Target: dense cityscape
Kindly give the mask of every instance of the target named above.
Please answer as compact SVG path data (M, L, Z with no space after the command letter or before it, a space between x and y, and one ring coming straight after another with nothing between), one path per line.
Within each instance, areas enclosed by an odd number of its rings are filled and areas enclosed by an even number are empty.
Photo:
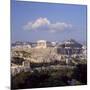
M86 56L87 49L85 45L83 45L72 39L71 39L63 42L51 42L44 40L39 40L36 42L22 42L18 41L14 43L12 43L11 47L11 74L12 78L14 78L23 73L30 73L30 75L35 74L33 73L41 74L43 71L43 74L50 74L50 75L54 73L56 76L58 76L58 74L64 73L66 77L67 73L71 75L68 75L73 79L71 79L66 81L68 83L64 85L79 85L86 84L86 80L84 83L80 82L77 80L73 78L72 78L71 73L72 75L72 71L77 68L77 66L81 65L81 70L83 67L83 65L87 65L87 54ZM26 86L25 88L30 88L39 87L37 84L36 86L30 85L32 86L28 85L30 86ZM23 88L19 86L17 87L15 85L15 80L12 86L13 88ZM82 72L80 71L79 71L76 77ZM55 84L50 84L50 86L55 86ZM43 83L40 87L42 87L44 86ZM46 88L48 85L49 84L46 84ZM87 75L87 73L85 73L83 74ZM13 81L15 79L12 79L12 83ZM83 70L85 69L82 70L85 72L87 72ZM50 73L52 71L53 73ZM81 77L80 75L79 79ZM29 82L32 83L32 82L33 81ZM60 82L59 85L60 87ZM85 76L84 78L86 78ZM56 86L58 86L57 84Z

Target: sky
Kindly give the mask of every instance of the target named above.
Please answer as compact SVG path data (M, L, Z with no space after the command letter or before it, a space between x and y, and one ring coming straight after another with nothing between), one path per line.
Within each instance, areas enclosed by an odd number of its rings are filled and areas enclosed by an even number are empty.
M81 43L86 42L87 25L86 24L87 20L86 22L87 13L86 15L87 9L88 8L84 5L77 5L69 4L51 3L33 2L22 1L18 1L12 0L11 5L11 40L12 42L19 41L25 41L36 42L38 40L56 41L60 41L58 42L65 40L74 39L81 42Z

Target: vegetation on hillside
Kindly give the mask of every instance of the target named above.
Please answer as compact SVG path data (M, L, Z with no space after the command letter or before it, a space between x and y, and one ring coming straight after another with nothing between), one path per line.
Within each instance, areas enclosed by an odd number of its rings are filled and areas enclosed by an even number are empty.
M12 76L11 79L11 88L14 89L18 89L22 88L20 89L28 88L32 88L47 87L51 87L62 86L81 85L86 85L87 83L87 65L85 64L79 64L75 67L77 68L71 69L67 69L69 68L64 69L52 70L43 70L39 72L36 70L35 69L32 73L30 72L20 72L22 73L15 75L17 76Z

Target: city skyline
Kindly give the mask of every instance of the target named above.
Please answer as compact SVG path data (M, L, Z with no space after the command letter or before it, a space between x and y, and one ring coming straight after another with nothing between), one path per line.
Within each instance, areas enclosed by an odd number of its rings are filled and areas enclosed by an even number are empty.
M76 5L64 4L50 3L32 2L25 2L17 1L13 0L11 6L12 7L11 10L12 11L11 16L11 41L30 41L34 42L41 39L41 40L43 39L49 41L62 41L70 39L74 39L81 42L86 42L86 32L87 34L86 25L86 9L87 9L85 5Z

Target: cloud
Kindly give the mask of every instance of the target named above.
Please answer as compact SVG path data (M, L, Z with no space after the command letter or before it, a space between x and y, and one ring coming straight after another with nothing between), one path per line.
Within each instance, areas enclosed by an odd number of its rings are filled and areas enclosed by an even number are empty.
M43 18L41 17L39 18L34 21L30 21L25 24L23 28L25 29L23 30L33 30L31 31L38 30L44 30L52 32L56 32L64 30L71 29L72 28L72 24L67 23L63 22L57 22L53 23L49 20L47 18Z
M50 27L50 31L53 32L60 31L72 28L72 26L73 25L62 22L56 22L58 23L51 24Z
M49 20L46 19L48 18L41 18L37 19L32 25L32 28L36 28L35 29L43 26L48 25L50 24Z

